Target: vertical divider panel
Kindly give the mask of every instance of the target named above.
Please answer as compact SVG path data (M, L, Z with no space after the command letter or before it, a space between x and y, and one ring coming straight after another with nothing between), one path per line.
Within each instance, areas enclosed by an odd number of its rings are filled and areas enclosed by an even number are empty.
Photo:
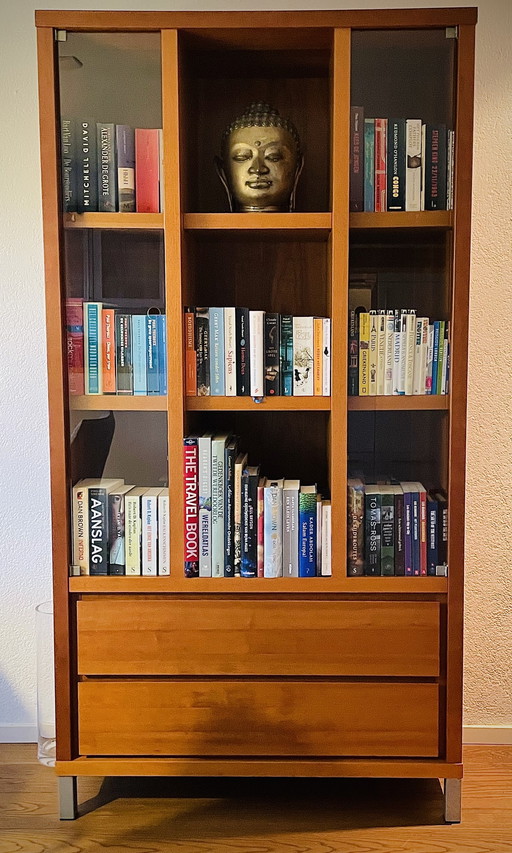
M329 462L332 510L332 565L333 579L337 588L346 586L346 539L347 417L347 316L349 204L350 52L351 29L334 29L332 72L332 111L331 182L332 224L330 244L331 256L330 272L331 350L331 405L329 447Z
M170 506L170 535L171 576L182 578L183 556L182 452L184 429L184 396L182 322L182 281L181 258L182 227L180 176L178 46L178 30L170 29L161 32L162 78L162 104L164 151L163 163L165 188L164 199L165 285L167 326L168 416L168 461Z

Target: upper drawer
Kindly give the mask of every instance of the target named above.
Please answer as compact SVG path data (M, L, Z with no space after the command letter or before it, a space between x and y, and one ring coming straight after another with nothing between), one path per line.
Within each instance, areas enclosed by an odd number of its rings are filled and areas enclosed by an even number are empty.
M111 598L78 601L78 674L89 675L241 675L398 676L434 677L439 674L439 604L435 602L394 602L286 600L202 600Z

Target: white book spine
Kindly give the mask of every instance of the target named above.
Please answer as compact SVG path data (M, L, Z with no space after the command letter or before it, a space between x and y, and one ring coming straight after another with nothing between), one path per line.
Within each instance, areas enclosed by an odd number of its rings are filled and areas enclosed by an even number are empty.
M141 512L142 516L142 575L149 576L157 576L157 495L143 495Z
M420 202L420 208L423 212L425 209L425 191L426 169L426 125L424 122L421 128L421 179Z
M322 389L323 396L329 397L331 394L331 318L323 318L323 336L322 359Z
M441 385L441 394L446 396L447 390L446 385L447 375L448 353L448 342L445 337L443 352L442 368Z
M401 315L395 312L394 321L393 346L393 395L398 395L400 392L400 374L401 352L401 343L402 339L401 324Z
M141 524L140 515L140 496L125 495L125 544L126 564L125 569L126 575L141 575L140 558Z
M385 346L385 361L384 384L384 395L388 396L393 394L393 359L394 337L394 314L389 311L386 315Z
M370 330L369 353L369 395L374 397L377 393L377 381L378 329L378 314L374 311L370 313Z
M299 561L298 554L299 509L299 483L289 484L285 480L283 492L283 575L287 577L298 577L298 565Z
M211 472L212 504L211 519L211 577L224 577L224 463L225 439L212 439Z
M322 511L322 541L321 570L321 576L332 576L331 541L331 506L330 502L323 502Z
M224 348L225 358L225 396L236 396L236 312L234 307L226 307L224 310L224 326L225 344Z
M262 397L264 394L264 311L249 311L250 364L250 392L252 397Z
M212 530L211 526L212 514L212 468L211 463L212 451L210 434L198 437L198 502L199 508L198 512L199 534L199 577L212 577Z
M423 393L422 388L424 384L424 378L422 372L422 345L423 323L423 318L416 318L415 346L414 355L413 395L419 395Z
M421 208L421 119L406 119L406 211L419 211Z
M421 357L421 366L420 370L421 376L421 394L426 394L427 367L428 347L429 325L429 318L425 317L422 320L422 334Z
M282 557L283 551L282 535L283 523L283 481L267 482L264 488L264 577L274 578L283 576L283 571Z
M164 494L161 493L158 497L158 574L161 576L170 576L170 540L169 517L169 499L168 490L166 489Z
M377 395L384 395L385 391L386 350L386 327L387 317L385 311L379 311L378 317L377 354L377 386L376 391Z
M314 396L314 376L313 372L314 356L314 328L313 317L297 317L293 316L293 394L297 396Z
M80 570L80 575L88 575L90 572L89 555L89 520L88 497L88 490L87 486L81 486L79 482L73 489L73 564L79 566Z
M323 506L321 498L321 495L317 495L316 512L316 557L317 573L319 574L321 570L322 544L322 518Z
M409 315L405 312L402 312L400 319L400 354L399 371L398 392L401 396L405 394L406 365L407 363L407 339L408 319Z
M416 313L412 311L408 313L407 322L406 362L405 385L404 390L406 395L413 395L414 368L415 344L416 338Z

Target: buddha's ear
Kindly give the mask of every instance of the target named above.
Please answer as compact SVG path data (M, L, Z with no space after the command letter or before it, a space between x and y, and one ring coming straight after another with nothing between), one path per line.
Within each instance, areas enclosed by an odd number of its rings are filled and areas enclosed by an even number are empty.
M297 164L292 191L290 196L289 209L290 213L294 210L295 206L295 202L296 190L299 178L302 172L304 164L304 158L303 154L301 154Z
M214 157L214 162L217 173L223 185L226 192L228 198L229 208L230 212L233 212L233 198L228 182L223 163L222 159L217 156Z

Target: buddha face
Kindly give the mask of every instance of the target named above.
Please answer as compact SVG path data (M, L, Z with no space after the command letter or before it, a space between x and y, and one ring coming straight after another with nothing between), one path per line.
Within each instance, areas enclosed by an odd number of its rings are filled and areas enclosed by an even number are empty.
M262 127L254 126L234 129L226 140L224 151L224 167L229 187L240 211L267 211L288 210L290 199L296 182L299 159L296 143L287 129L282 127Z

